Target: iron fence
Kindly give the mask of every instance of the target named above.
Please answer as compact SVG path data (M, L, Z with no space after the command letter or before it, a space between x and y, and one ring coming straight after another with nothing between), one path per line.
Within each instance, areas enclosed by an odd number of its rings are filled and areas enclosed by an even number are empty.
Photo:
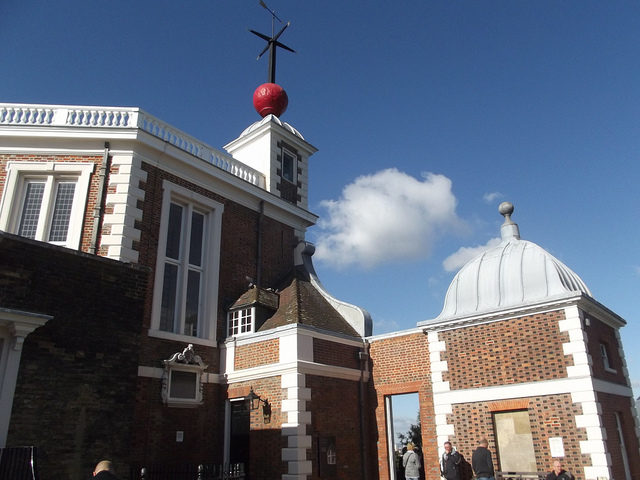
M496 480L545 480L547 474L544 472L510 472L507 471L503 472L496 472L495 476Z
M32 446L26 446L24 447L10 447L0 448L0 479L23 480L38 480L36 460L36 448Z
M130 480L246 480L246 475L244 463L237 463L235 464L203 464L161 465L137 467L131 473Z

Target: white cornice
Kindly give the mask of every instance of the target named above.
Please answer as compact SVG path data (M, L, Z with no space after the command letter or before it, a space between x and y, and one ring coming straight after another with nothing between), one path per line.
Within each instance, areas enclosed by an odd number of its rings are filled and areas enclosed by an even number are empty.
M314 338L322 339L342 344L354 346L362 346L364 341L353 337L334 333L330 333L313 327L301 324L290 324L260 332L255 332L250 334L227 338L221 346L221 348L227 348L228 343L236 346L247 345L285 337L289 336L300 335L308 336Z
M306 361L298 361L294 362L270 364L262 366L235 371L226 375L226 379L229 384L288 374L308 374L318 376L342 379L354 381L359 381L364 373L364 381L368 381L369 373L360 371L362 370L322 364Z

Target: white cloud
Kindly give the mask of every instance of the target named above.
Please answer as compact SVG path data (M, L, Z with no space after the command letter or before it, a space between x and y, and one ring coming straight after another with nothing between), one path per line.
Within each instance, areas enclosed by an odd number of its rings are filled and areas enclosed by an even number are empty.
M503 197L503 194L499 192L492 192L490 193L486 193L483 195L483 199L485 203L490 204L494 202L495 200Z
M339 200L327 200L320 203L328 212L327 218L319 222L320 232L316 240L316 257L338 268L354 265L370 268L380 264L403 260L428 258L435 240L442 234L459 228L464 224L455 213L457 201L451 190L451 180L443 175L424 173L421 180L394 169L387 169L370 175L361 176L345 187Z
M443 262L443 266L446 271L456 271L478 255L487 250L497 245L501 242L501 238L492 238L484 245L472 247L462 247L446 258Z

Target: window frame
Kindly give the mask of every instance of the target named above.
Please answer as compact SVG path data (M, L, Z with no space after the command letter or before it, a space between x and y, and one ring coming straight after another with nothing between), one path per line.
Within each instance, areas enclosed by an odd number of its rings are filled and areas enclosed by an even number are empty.
M605 371L611 373L617 373L616 369L612 367L611 360L609 345L605 342L599 342L599 348L601 357L603 365Z
M27 184L42 180L45 184L45 190L40 208L40 215L35 240L41 241L74 249L79 249L81 240L89 190L90 179L96 165L92 162L30 162L8 161L6 168L7 173L5 187L0 204L0 229L6 231L17 234L20 225L26 192ZM72 181L75 185L67 232L67 237L65 241L48 241L56 197L58 184Z
M170 407L192 408L204 404L203 393L203 387L205 371L208 365L204 364L199 356L195 354L192 343L188 346L181 354L178 352L168 359L163 361L164 365L164 370L162 380L162 397L163 403ZM173 372L182 372L195 374L194 382L195 394L194 398L178 397L171 396L173 376ZM189 350L194 356L190 359L184 355Z
M163 185L163 195L156 261L151 325L148 332L149 336L198 344L214 346L217 340L216 334L220 252L223 204L188 189L164 180ZM186 290L182 298L177 331L168 331L160 329L165 263L173 263L166 255L169 215L172 203L190 205L189 211L197 211L205 216L203 234L200 290L199 303L201 309L197 337L178 332L184 332L186 301ZM180 246L188 242L181 231Z
M235 337L239 337L250 334L255 332L255 328L256 312L255 306L248 306L250 307L238 308L231 310L227 313L227 338ZM233 327L238 329L238 333L232 333L231 330L232 315L237 314L235 313L241 314L246 311L249 311L249 329L246 331L240 331L242 324L240 321L237 327Z
M281 179L295 185L297 182L297 164L298 158L297 153L293 150L286 147L287 146L281 146ZM292 160L291 165L291 178L285 177L285 155L289 156Z

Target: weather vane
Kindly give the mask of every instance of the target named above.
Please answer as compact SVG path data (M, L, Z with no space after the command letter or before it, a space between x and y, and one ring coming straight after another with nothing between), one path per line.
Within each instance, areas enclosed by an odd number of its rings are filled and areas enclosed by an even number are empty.
M290 21L286 23L278 33L274 35L275 20L277 19L280 23L283 23L281 19L277 16L275 12L268 7L262 0L258 3L264 8L272 14L272 28L271 37L250 29L250 32L266 41L268 43L260 53L257 58L258 61L265 52L269 51L269 74L268 81L271 83L275 83L276 64L276 49L279 47L296 54L296 51L278 41L278 39L284 31L291 23Z

